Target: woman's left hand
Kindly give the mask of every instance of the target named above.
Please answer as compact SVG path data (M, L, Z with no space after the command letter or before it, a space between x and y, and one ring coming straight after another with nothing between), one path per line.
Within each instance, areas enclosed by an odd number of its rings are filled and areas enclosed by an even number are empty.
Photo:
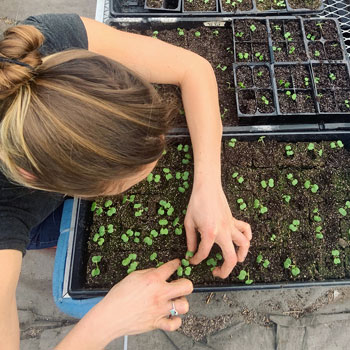
M193 264L198 264L208 256L214 243L217 243L221 248L223 254L224 262L221 267L216 267L213 271L213 275L218 277L225 278L230 274L237 262L243 262L247 255L252 235L250 225L233 217L221 185L209 184L197 186L195 183L192 192L185 219L185 225L187 240L187 246L189 251L194 252L197 250L197 230L201 235L201 240L197 252L190 261Z

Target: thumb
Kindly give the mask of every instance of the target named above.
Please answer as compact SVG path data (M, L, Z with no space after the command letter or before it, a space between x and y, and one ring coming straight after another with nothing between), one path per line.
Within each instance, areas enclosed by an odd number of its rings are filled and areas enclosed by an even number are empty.
M180 260L178 259L174 259L162 265L156 269L156 272L161 279L161 280L166 281L177 269L180 265Z

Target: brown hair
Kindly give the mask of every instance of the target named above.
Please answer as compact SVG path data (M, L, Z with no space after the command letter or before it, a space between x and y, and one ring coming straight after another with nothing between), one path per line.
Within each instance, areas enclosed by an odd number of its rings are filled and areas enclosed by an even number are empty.
M33 69L13 63L0 61L0 169L10 180L32 188L69 194L94 195L103 193L110 183L115 180L121 183L127 177L142 170L144 166L160 158L165 146L164 134L168 131L174 108L162 102L151 84L121 64L105 57L85 50L74 50L64 51L41 59L38 49L43 44L43 36L35 27L22 25L11 28L4 33L4 38L0 43L0 57L14 59L33 67ZM26 172L34 176L25 176Z

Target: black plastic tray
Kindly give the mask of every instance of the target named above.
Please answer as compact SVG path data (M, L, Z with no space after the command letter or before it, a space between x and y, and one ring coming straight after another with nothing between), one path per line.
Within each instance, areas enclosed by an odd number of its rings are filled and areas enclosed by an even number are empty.
M329 125L324 125L321 131L318 124L311 124L309 125L300 125L296 128L292 126L267 126L238 128L225 137L233 137L239 140L257 140L261 135L279 141L291 142L306 141L314 142L324 140L342 140L346 148L350 148L350 129L349 124ZM90 289L84 288L87 262L87 258L85 255L87 242L89 235L89 228L92 222L91 201L77 200L77 207L75 225L73 232L72 255L70 261L66 261L69 267L68 284L68 294L73 298L80 299L101 296L105 295L109 291L105 289ZM244 284L234 284L226 286L195 286L194 292L207 292L222 291L245 290L259 290L270 289L293 288L320 286L329 286L333 287L350 285L350 279L339 279L337 280L330 280L310 282L289 282L269 284L253 284L248 286ZM178 137L183 137L186 135L182 135Z
M168 0L163 0L162 3L162 7L158 8L153 8L148 6L147 1L149 0L145 0L144 9L148 11L154 11L173 12L177 12L181 11L181 0L174 0L170 1ZM177 2L177 5L174 7L170 7L171 2Z
M279 18L273 17L260 18L246 17L234 18L233 22L234 36L233 34L234 48L234 76L236 92L235 91L238 116L242 118L246 118L260 116L294 115L299 114L311 116L314 115L334 115L345 114L349 115L350 111L325 112L321 110L319 101L317 97L319 92L314 79L314 72L315 66L322 64L327 66L339 64L344 65L347 72L348 79L350 82L349 58L345 48L344 41L337 19L327 18L336 24L339 38L339 42L343 55L343 59L339 60L316 60L309 55L308 44L319 42L323 45L326 40L322 38L314 41L308 40L304 25L305 21L320 21L320 18L311 18L303 19L298 17L284 16ZM236 71L242 66L246 66L255 67L263 64L268 66L270 70L271 87L273 95L274 111L270 113L263 113L257 112L253 114L243 114L239 107L239 97L243 89L238 84ZM238 54L237 45L255 45L253 40L246 41L240 40L236 37L235 22L248 19L262 22L266 25L267 31L269 51L269 55L264 62L258 63L247 61L239 61ZM273 42L270 24L271 21L280 21L283 23L282 28L282 33L284 30L284 23L292 20L298 22L302 32L303 45L307 58L303 61L277 61L275 57L275 53L273 49L275 41ZM309 72L310 80L310 87L307 89L294 88L286 89L277 86L275 79L275 68L279 66L286 66L290 67L304 65ZM315 112L308 113L295 111L291 113L283 113L280 109L278 101L278 92L287 90L292 91L292 93L305 91L309 91L314 103ZM331 87L326 89L331 91L336 102L335 92L342 90L349 91L350 87L339 88ZM283 41L286 45L287 50L291 44L283 37ZM253 86L254 93L260 89ZM254 55L253 49L251 49L251 55Z
M318 8L313 10L305 8L293 9L289 4L288 0L285 0L286 4L286 8L258 11L256 3L259 0L252 0L253 8L247 11L227 12L224 11L220 1L216 0L217 4L217 12L200 12L184 11L184 7L183 5L180 16L226 16L259 15L263 16L276 14L277 15L281 14L285 15L292 14L308 14L308 15L321 12L324 10L324 0L321 0L321 4ZM147 17L160 16L165 17L178 16L178 14L173 14L167 10L163 12L159 11L156 12L144 7L145 0L110 0L110 13L112 17L126 17L143 16Z

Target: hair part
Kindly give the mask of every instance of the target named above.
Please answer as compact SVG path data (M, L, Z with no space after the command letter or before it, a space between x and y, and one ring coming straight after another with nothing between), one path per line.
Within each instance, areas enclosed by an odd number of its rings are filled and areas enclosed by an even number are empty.
M123 179L142 170L145 165L153 162L160 158L165 147L164 135L170 127L175 107L162 102L152 85L121 64L105 57L85 50L72 50L61 52L33 62L26 57L37 57L37 53L30 52L20 56L19 47L25 41L42 45L42 34L32 26L20 26L21 30L10 31L12 43L6 33L3 41L18 48L17 57L7 56L24 62L36 67L33 73L26 67L0 62L0 99L4 103L0 111L2 118L0 125L0 169L10 180L32 188L63 193L71 195L97 195L103 193L112 181L122 183ZM11 79L13 71L21 71L22 78ZM0 55L5 55L4 45L0 41ZM24 176L25 172L34 176Z

